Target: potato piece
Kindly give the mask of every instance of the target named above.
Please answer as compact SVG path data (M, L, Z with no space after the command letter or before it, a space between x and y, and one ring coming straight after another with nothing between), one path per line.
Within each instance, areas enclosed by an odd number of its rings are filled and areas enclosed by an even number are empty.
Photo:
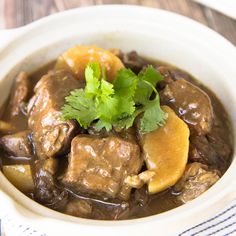
M15 127L11 124L7 122L0 120L0 132L5 133L7 133L15 130Z
M101 66L105 66L106 70L106 75L108 80L111 81L113 80L118 70L124 67L124 66L120 59L112 53L110 51L99 48L95 46L88 46L78 45L68 50L58 58L55 68L58 69L69 69L79 78L84 79L84 72L86 67L88 63L93 62L99 62Z
M5 165L7 166L3 166L3 173L13 185L23 192L26 193L33 191L34 187L33 179L30 165Z
M174 111L167 106L163 106L162 108L168 115L168 117L165 125L156 130L146 134L142 136L143 149L145 161L148 169L149 170L155 171L155 175L151 180L148 185L148 189L149 193L153 194L161 191L173 185L177 182L184 172L187 162L188 158L189 140L189 129L187 125L174 113Z

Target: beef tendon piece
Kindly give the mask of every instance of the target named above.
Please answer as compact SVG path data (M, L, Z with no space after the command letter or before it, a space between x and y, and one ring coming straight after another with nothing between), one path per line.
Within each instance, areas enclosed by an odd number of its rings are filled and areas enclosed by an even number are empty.
M62 181L70 189L75 192L83 192L93 194L97 196L108 198L118 198L126 201L129 197L132 188L124 183L126 177L130 175L134 175L138 173L143 163L140 154L139 146L133 142L125 140L116 136L111 136L104 138L95 136L83 135L77 135L72 141L71 153L69 159L69 164L68 169Z
M32 155L32 151L31 144L29 138L29 131L23 131L21 132L9 135L6 135L0 138L0 146L2 146L5 151L10 155L17 157L31 157Z
M179 181L174 187L174 191L180 194L176 197L182 202L185 203L190 201L196 198L203 193L219 180L220 176L218 170L210 170L207 165L201 164L202 163L193 162L195 163L188 164L184 173L182 177Z
M164 79L165 80L160 81L157 85L158 89L162 90L163 89L165 88L167 84L171 83L176 79L172 76L170 68L167 66L160 66L158 67L157 68L157 69L162 75Z
M66 71L61 70L59 71L50 71L47 75L43 76L41 80L37 83L34 90L35 94L31 100L28 106L28 117L29 115L28 124L29 128L32 132L32 138L35 145L36 153L39 158L45 158L52 157L63 154L69 147L72 139L76 130L77 126L75 121L63 121L61 118L61 108L65 102L65 97L69 95L70 91L74 89L82 87L82 83L75 79L70 73Z
M160 95L162 104L170 106L188 125L190 127L191 133L196 133L199 135L203 135L209 133L211 129L213 121L213 112L212 105L210 99L206 93L199 88L183 79L181 79L174 82L167 84L164 90L161 91Z
M189 160L203 163L219 169L222 173L224 173L228 167L230 156L231 158L232 149L228 142L224 140L224 139L219 133L215 127L208 135L204 136L194 136L190 138Z
M75 199L76 200L72 200L66 205L65 212L67 214L79 217L90 217L92 213L92 204L85 200Z
M133 72L138 73L146 66L149 64L146 60L139 56L137 52L136 51L132 51L128 53L123 53L120 51L114 51L114 48L112 51L120 58L123 63L124 63L125 67L130 68Z
M39 160L35 161L34 166L34 176L35 190L34 194L37 201L53 209L60 209L64 208L67 202L68 195L67 191L62 188L58 187L56 184L55 174L56 174L58 163L56 159L54 158L48 158L50 159L43 160Z
M192 136L190 140L190 144L189 157L190 161L199 162L206 164L212 165L216 164L216 153L214 149L211 146L206 136Z
M26 72L20 72L16 78L15 83L11 92L9 105L10 109L10 113L11 117L13 117L19 115L21 111L23 104L28 101L30 92L30 87L31 89L29 78Z

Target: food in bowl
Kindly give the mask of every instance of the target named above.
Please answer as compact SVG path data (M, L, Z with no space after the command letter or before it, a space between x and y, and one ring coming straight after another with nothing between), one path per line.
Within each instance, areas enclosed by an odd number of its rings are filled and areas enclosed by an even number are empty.
M186 72L162 62L149 60L138 55L135 51L124 53L117 49L107 50L93 46L78 45L68 50L47 66L41 67L35 72L29 75L22 71L16 78L8 100L3 108L0 124L1 168L5 176L20 190L31 198L45 206L72 216L105 220L119 220L144 217L166 211L186 203L196 198L218 181L231 163L232 143L231 125L226 111L215 94Z

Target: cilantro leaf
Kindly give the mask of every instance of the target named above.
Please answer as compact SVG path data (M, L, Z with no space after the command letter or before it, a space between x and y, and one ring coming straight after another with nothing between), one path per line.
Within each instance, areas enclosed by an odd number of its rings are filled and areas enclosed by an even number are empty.
M97 100L99 101L96 105L98 116L100 118L102 118L112 123L113 119L117 112L117 102L118 102L116 98L112 97L105 97L101 100Z
M156 95L156 98L146 103L145 108L145 110L143 116L140 121L140 128L143 133L149 132L154 130L161 126L165 123L165 119L167 118L166 113L164 113L160 106L159 97L159 95Z
M155 87L157 83L163 79L162 75L151 66L149 66L143 70L137 75L130 70L124 68L119 70L113 83L106 81L105 72L105 67L101 68L98 62L88 64L85 70L85 75L86 85L84 89L78 89L71 92L69 96L66 97L66 102L62 109L62 118L66 120L75 118L82 127L88 128L93 122L97 130L105 129L108 131L114 127L116 129L127 129L132 126L137 116L141 114L141 118L139 120L141 133L149 132L157 128L165 123L166 116L160 106L159 95Z
M155 87L156 87L157 83L163 80L163 76L155 69L154 69L152 65L148 65L146 69L140 72L139 75L138 75L141 80L144 80L150 83Z
M131 127L136 116L134 114L136 108L135 107L135 103L132 98L126 99L128 98L122 97L118 97L118 115L115 117L114 122L114 127L116 127L119 129L123 129L123 128L127 129Z
M99 131L103 129L104 128L108 131L110 131L112 128L112 126L110 122L103 119L101 119L94 125L96 126L94 126L97 131Z
M108 82L102 78L101 83L100 81L101 85L101 98L109 96L113 94L114 94L113 84L112 84Z
M135 94L135 98L134 99L136 103L144 105L150 98L152 94L155 87L156 87L157 83L163 80L163 76L157 71L152 67L154 66L149 65L146 69L140 72L138 76L139 80L138 83L138 87Z
M121 69L121 70L117 72L116 78L114 82L113 83L116 94L117 95L121 97L133 97L135 93L137 86L138 78L137 80L137 75L129 69Z
M85 71L86 85L85 91L87 96L94 96L98 93L100 84L100 75L101 77L100 67L98 63L91 63L86 67Z
M119 117L123 116L125 114L132 115L134 113L135 109L135 103L132 98L121 97L117 96L118 106L118 111Z
M62 118L66 120L72 119L76 119L80 125L84 127L85 128L87 128L93 120L97 119L97 112L95 107L94 106L94 102L92 99L85 96L85 91L81 89L77 89L73 91L72 91L69 96L66 97L66 103L62 108Z

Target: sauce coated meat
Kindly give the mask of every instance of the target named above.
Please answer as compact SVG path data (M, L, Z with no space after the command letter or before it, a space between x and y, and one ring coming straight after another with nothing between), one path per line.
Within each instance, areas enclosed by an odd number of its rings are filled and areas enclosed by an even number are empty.
M186 72L164 63L150 61L139 56L135 51L124 53L116 49L108 51L94 47L77 46L59 57L58 61L44 67L29 75L25 72L21 72L16 78L7 102L0 118L0 157L1 169L10 181L30 198L52 209L78 217L106 220L118 220L138 218L160 213L177 207L196 198L217 182L227 169L231 162L232 142L231 126L226 111L218 99L212 92ZM94 82L94 86L86 87L88 93L81 104L74 107L74 117L89 105L85 103L97 92L96 102L105 102L108 96L115 98L111 83L115 80L114 75L121 68L131 69L133 78L138 74L144 76L147 68L151 68L153 79L157 72L162 79L156 84L151 80L160 96L160 109L167 113L165 122L150 133L141 133L142 120L143 114L139 113L132 122L128 129L116 127L109 128L109 116L104 116L113 112L112 106L103 106L102 115L94 115L94 122L87 126L78 119L63 119L61 110L73 90L81 94L89 80ZM108 78L99 88L95 78L101 76L96 69L92 72L86 69L87 63L93 61L92 53L99 61L108 54L107 63L103 62L107 70L114 68L113 74L109 73ZM129 82L118 85L130 105L130 98L124 90ZM149 107L153 101L154 93L141 93L149 98ZM106 128L98 129L95 123L100 119ZM139 109L144 99L135 99L140 102L135 103L134 109ZM123 114L119 118L119 122L128 118ZM150 81L140 87L147 89ZM106 77L103 70L102 76Z

